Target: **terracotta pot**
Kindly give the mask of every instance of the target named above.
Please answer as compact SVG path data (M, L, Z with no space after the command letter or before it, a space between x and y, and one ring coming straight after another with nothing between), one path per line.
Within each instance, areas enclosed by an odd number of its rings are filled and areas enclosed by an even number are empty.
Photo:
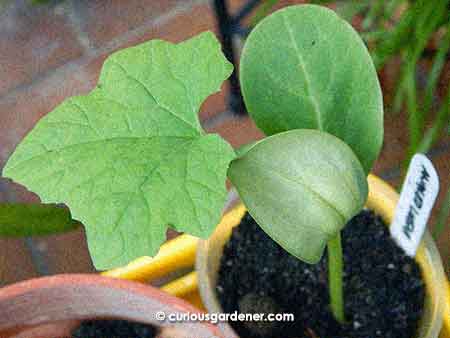
M429 233L426 232L422 243L416 255L416 260L421 267L423 276L426 286L426 295L423 315L415 338L437 338L441 329L444 311L450 300L446 295L448 283L438 251ZM224 246L230 237L233 227L238 225L245 212L245 207L236 200L237 205L227 213L211 237L206 241L200 241L197 252L196 268L198 272L199 288L203 303L209 312L223 312L215 292L221 255ZM381 216L387 224L391 223L399 196L395 190L386 183L373 175L369 175L369 196L366 206ZM228 323L220 323L220 328L227 337L238 337Z
M177 323L161 322L156 319L156 313L163 311L167 316L171 313L199 313L198 309L183 301L145 284L90 274L70 274L34 279L22 282L0 289L0 338L40 338L67 337L72 329L82 320L93 319L124 319L156 326L170 331L177 330L183 332L182 337L203 338L224 338L216 326L206 323L183 322Z

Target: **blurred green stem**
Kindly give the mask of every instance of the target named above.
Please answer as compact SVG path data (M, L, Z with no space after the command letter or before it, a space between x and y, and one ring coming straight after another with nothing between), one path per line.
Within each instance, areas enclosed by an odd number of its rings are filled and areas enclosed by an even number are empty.
M259 22L261 20L268 15L268 14L272 8L279 0L264 0L262 4L259 7L256 12L253 16L251 20L250 25L252 27L256 26Z
M395 15L395 11L398 7L401 4L405 2L405 0L392 0L388 2L388 3L385 7L385 17L387 18L391 18Z
M450 24L447 24L447 30L444 36L441 40L436 55L434 59L433 65L428 76L427 85L425 91L425 95L423 107L425 112L427 112L431 109L432 105L433 97L440 75L447 58L447 54L450 50Z
M388 34L385 30L372 30L374 31L365 32L361 32L360 35L363 39L367 41L376 40L383 38Z
M374 62L377 69L381 68L392 56L397 54L408 42L414 29L414 21L417 11L417 7L421 4L416 2L404 13L398 22L393 29L385 39L381 40L379 44L377 45L373 55Z
M433 234L433 238L437 241L439 239L445 228L445 225L448 224L448 219L450 215L450 186L445 196L444 200L438 213L436 222L434 226L432 234Z
M411 41L408 46L403 56L403 60L404 64L402 70L398 83L397 90L394 100L393 111L396 112L401 111L404 95L408 95L406 87L410 85L405 82L410 81L410 76L416 76L416 67L421 57L423 52L436 29L444 14L440 13L434 14L434 10L445 9L445 2L443 8L435 5L436 0L427 2L423 0L421 1L417 1L415 11L420 10L420 12L415 14L415 19L413 22L414 28L412 37L410 37Z
M382 14L384 8L385 2L384 0L379 0L371 2L371 3L369 11L366 16L362 23L362 27L365 31L371 28L379 15Z
M24 237L48 235L70 231L80 226L80 223L72 219L70 212L68 208L53 204L42 204L0 203L0 237Z
M445 127L449 125L450 121L450 110L449 106L450 98L450 86L449 86L447 94L444 98L441 106L437 114L434 122L432 126L428 129L420 143L417 148L416 152L424 153L428 152L431 148L437 141L442 131Z
M422 134L423 122L423 117L417 107L416 87L415 72L409 72L406 78L405 87L407 104L408 116L409 141L409 145L407 153L407 157L406 166L411 158L416 151L420 142Z

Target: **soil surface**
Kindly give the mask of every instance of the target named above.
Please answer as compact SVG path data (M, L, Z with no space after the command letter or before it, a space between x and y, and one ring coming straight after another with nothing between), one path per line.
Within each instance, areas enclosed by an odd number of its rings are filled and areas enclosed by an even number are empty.
M364 210L350 221L342 233L345 273L344 278L345 308L347 324L341 325L335 321L330 311L327 283L327 258L325 253L318 265L307 265L286 252L263 232L250 215L246 214L239 226L234 229L231 239L225 247L218 278L217 292L225 313L294 313L295 322L230 322L241 338L345 338L369 338L373 337L394 338L413 338L423 307L425 290L419 266L395 244L382 220L372 212Z
M156 330L153 326L122 320L98 320L94 321L85 321L77 328L72 333L72 338L152 338L156 337Z

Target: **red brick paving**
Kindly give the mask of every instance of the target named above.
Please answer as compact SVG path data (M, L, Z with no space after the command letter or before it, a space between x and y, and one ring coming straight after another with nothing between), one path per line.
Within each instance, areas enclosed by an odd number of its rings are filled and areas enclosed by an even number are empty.
M248 117L234 117L236 118L228 119L221 123L217 126L208 129L207 131L211 133L217 133L229 142L232 146L236 148L256 140L263 138L264 134L258 129L252 120Z
M41 118L54 108L66 98L70 96L86 93L94 86L97 75L93 73L84 72L76 63L65 68L56 70L48 76L20 90L15 90L7 94L0 98L1 125L0 128L0 165L4 164L6 160L19 142L36 123Z
M0 239L0 287L12 283L22 280L38 276L32 262L31 257L22 239Z
M149 22L157 20L163 15L169 12L178 6L190 6L192 1L186 0L161 0L157 1L151 0L130 0L126 1L118 0L91 0L89 1L75 1L74 6L75 10L79 16L84 19L81 22L81 29L86 35L92 47L97 48L101 48L116 38L124 34L134 30Z
M79 58L83 53L83 49L74 33L66 22L64 18L50 10L46 10L36 6L24 8L18 4L9 6L0 16L0 96L14 87L31 83L33 79L44 73L64 64L73 59Z
M81 228L68 233L43 237L34 240L38 249L41 248L44 259L46 261L50 274L63 273L79 273L94 272L95 270L92 264L88 250L84 230Z
M25 0L17 0L0 10L0 169L18 143L37 121L67 97L86 93L95 85L103 60L114 50L155 38L178 42L205 30L216 30L215 19L208 0L143 0L139 1L101 0L84 1L66 0L55 7L46 5L37 7L30 7ZM82 229L71 233L35 239L35 247L42 251L41 255L51 273L93 271ZM200 115L209 132L217 132L236 147L262 137L261 133L249 118L236 118L224 111L228 109L223 91L212 96L202 105ZM36 276L29 251L23 240L0 240L0 285ZM393 172L402 160L407 140L405 116L386 115L385 141L382 153L374 168L374 172L378 174ZM0 177L0 200L37 202L37 196ZM442 186L449 187L450 158L449 139L443 141L447 148L433 158L442 180ZM450 226L445 235L438 243L443 252L447 249L450 236ZM231 8L236 11L244 0L231 0ZM282 0L280 6L303 2L294 0ZM386 87L391 87L388 76ZM398 178L392 181L398 185Z

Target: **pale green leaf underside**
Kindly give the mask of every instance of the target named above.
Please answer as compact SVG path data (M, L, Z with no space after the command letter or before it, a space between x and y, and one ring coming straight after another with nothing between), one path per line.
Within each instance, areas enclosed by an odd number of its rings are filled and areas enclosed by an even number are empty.
M367 174L378 155L382 144L383 132L383 110L382 95L375 68L365 45L353 28L329 9L313 5L301 5L288 7L276 12L262 21L251 33L244 48L241 60L241 85L247 109L259 127L268 135L299 128L323 130L340 138L350 146L358 157Z
M221 52L219 43L211 33L205 33L177 45L158 40L152 41L114 53L105 61L97 87L89 95L70 98L41 120L18 147L2 173L36 192L46 203L65 202L69 207L73 216L85 225L90 252L96 268L104 269L128 263L132 259L144 255L154 255L164 240L167 226L201 237L207 237L219 220L226 195L225 183L227 167L235 155L230 145L216 135L205 135L200 126L197 114L201 104L207 96L219 90L222 83L231 73L232 68Z
M314 130L293 130L271 136L257 143L241 157L237 158L231 163L228 175L251 214L266 233L291 254L309 263L315 263L319 260L326 245L364 205L368 192L366 177L363 168L351 149L343 142L330 134Z

